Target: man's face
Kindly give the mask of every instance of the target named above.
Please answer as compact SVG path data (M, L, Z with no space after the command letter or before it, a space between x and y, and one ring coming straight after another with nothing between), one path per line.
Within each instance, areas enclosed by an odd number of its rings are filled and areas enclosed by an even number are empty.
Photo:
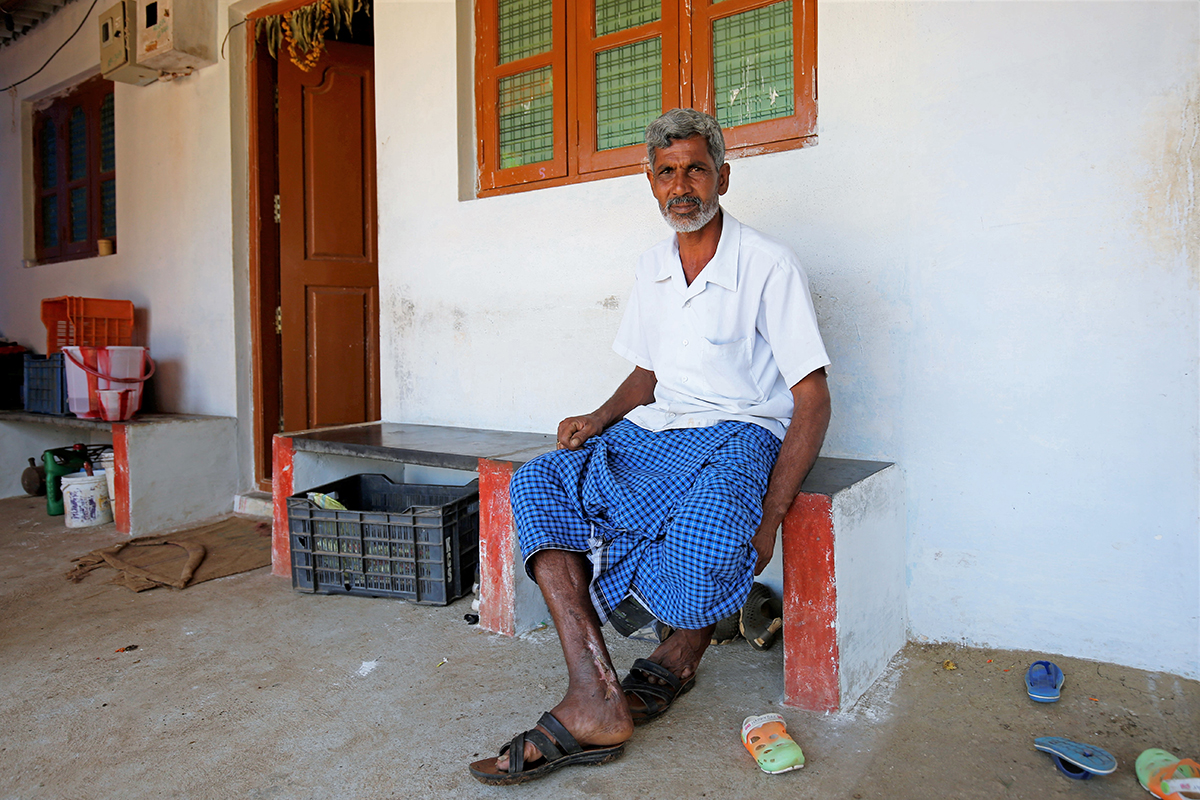
M708 152L706 142L702 136L696 136L673 141L671 146L656 151L653 165L647 174L664 219L675 231L685 233L699 231L715 217L719 206L719 197L728 190L729 165L725 164L718 170Z

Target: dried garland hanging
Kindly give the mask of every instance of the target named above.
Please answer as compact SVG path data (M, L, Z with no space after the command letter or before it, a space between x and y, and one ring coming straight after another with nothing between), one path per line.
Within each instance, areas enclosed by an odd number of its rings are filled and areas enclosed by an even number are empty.
M326 34L331 28L336 36L344 29L352 33L351 22L354 14L360 11L370 14L370 0L318 0L311 4L303 6L285 14L256 19L256 39L265 37L270 55L277 59L280 48L286 43L290 60L304 71L308 71L316 64L324 50Z

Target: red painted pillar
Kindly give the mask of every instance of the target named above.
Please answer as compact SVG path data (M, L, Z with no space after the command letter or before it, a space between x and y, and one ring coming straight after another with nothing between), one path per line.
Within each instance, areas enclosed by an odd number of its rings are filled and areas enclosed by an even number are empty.
M509 498L509 486L513 472L513 463L480 458L478 467L480 499L479 540L480 581L480 626L486 630L511 636L515 634L516 621L515 596L515 532Z
M272 575L290 577L291 573L289 531L288 527L287 498L293 494L293 453L293 438L277 435L273 438L273 464L272 487L273 515L272 540Z
M130 507L131 496L129 474L127 434L128 426L122 423L113 423L112 428L113 447L114 491L117 497L112 499L116 528L121 534L129 535L131 530Z
M837 641L837 593L834 558L834 538L831 497L825 495L802 493L797 497L783 522L783 556L785 704L811 711L831 712L840 708L839 653Z

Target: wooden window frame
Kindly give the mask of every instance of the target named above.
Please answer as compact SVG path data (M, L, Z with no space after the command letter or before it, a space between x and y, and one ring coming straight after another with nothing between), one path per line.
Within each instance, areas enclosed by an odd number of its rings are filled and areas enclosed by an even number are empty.
M116 235L102 237L102 212L101 187L106 180L115 180L115 157L112 170L101 171L102 161L101 108L106 98L113 95L113 83L97 75L79 84L66 94L52 99L43 107L35 108L33 119L34 208L35 260L39 265L99 256L98 240L105 237L112 240L115 253ZM85 147L86 161L83 178L69 181L69 123L71 115L77 107L83 111L85 122ZM86 238L79 241L70 241L70 191L79 188L86 188L87 207ZM44 189L43 160L44 132L48 125L53 129L56 151L56 179L54 188ZM45 197L55 197L58 207L58 243L46 248L42 206Z
M601 151L595 149L596 114L595 55L598 51L661 36L663 60L663 108L692 107L715 115L712 43L712 26L716 20L772 5L780 0L662 0L661 20L597 38L594 33L595 0L553 0L553 45L548 52L498 65L498 0L475 0L475 45L478 196L483 197L638 173L645 169L645 147L640 144ZM817 98L816 83L816 0L792 0L794 113L788 117L725 128L727 156L733 158L800 148L816 143ZM553 157L547 161L504 169L499 169L499 119L496 101L500 79L544 66L551 67L553 108Z

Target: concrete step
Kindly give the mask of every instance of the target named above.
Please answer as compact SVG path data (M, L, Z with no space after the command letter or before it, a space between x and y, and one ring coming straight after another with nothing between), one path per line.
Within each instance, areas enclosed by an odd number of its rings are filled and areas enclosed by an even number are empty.
M234 513L266 518L272 518L272 497L269 493L258 491L252 491L235 496Z

